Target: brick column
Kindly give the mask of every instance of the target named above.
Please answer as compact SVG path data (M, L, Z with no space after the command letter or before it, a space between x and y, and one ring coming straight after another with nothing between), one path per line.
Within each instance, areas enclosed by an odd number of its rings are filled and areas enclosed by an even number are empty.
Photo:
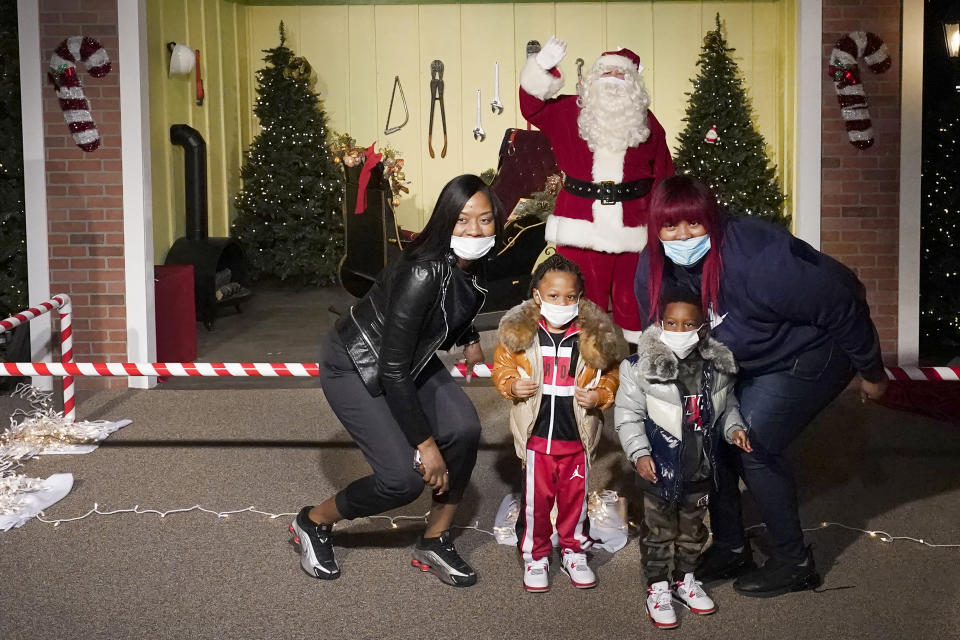
M75 359L88 362L123 361L126 353L126 336L123 231L119 69L116 0L39 0L41 56L44 71L56 47L66 38L79 35L96 38L106 50L113 65L112 71L101 79L90 76L82 62L78 62L77 70L95 122L101 136L101 147L92 152L85 152L75 145L52 87L45 89L43 111L46 152L47 203L49 228L51 293L68 293L73 300L74 312L73 326ZM126 387L126 378L77 378L79 387Z
M854 270L865 285L873 319L880 335L885 362L896 362L897 344L899 186L900 143L900 64L901 0L823 0L822 165L822 215L821 232L822 250L843 262ZM825 75L831 52L838 40L849 32L861 30L875 33L887 44L892 60L892 68L881 74L873 74L861 60L860 67L873 126L875 142L869 149L859 150L849 142L832 81Z

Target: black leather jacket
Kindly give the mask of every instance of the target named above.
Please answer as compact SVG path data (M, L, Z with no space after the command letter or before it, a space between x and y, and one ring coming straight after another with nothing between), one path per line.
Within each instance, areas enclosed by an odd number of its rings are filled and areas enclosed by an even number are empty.
M456 256L451 252L439 260L413 261L400 257L383 270L368 293L337 321L335 328L366 387L373 397L384 393L389 407L411 445L417 446L433 434L417 396L415 379L438 349L449 349L456 345L468 345L480 340L473 322L484 301L486 292L478 275L466 273L458 267Z

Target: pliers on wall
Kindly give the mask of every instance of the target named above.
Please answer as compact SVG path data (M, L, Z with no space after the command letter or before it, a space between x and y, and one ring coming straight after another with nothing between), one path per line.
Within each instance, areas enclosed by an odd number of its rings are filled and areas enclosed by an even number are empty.
M431 74L430 86L431 98L428 139L428 149L430 157L434 158L435 154L432 144L432 133L434 120L435 106L439 103L444 142L442 150L440 152L440 157L444 159L447 149L447 130L443 97L444 87L443 75L444 67L443 62L437 59L432 61L430 66Z

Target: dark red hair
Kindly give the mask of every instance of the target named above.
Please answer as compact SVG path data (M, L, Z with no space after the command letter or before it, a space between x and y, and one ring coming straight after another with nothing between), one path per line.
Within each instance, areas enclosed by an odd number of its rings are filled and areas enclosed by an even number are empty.
M659 314L662 277L666 258L659 236L660 228L666 224L677 224L683 221L702 223L710 237L711 247L704 259L701 286L701 304L705 317L708 308L712 307L715 313L719 313L719 284L722 265L720 250L723 240L722 214L718 207L714 196L706 185L693 176L684 174L671 176L660 181L652 193L649 208L648 235L649 276L648 286L650 319L655 321Z

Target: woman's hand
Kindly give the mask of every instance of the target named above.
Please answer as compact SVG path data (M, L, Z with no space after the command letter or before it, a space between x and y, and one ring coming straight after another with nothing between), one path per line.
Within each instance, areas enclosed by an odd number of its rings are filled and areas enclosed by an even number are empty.
M656 468L651 456L647 455L637 459L636 464L636 470L640 476L652 483L656 483L657 481Z
M574 398L580 406L586 409L591 409L596 407L599 402L599 394L595 389L588 390L579 386L575 388Z
M448 487L448 477L446 464L432 436L416 447L421 455L420 471L426 484L439 493L443 493L447 491Z
M539 385L534 380L527 378L529 379L517 379L512 383L510 391L515 398L522 399L526 399L533 396L538 389Z
M862 379L860 387L860 398L862 403L866 403L867 399L877 401L881 399L885 393L889 384L887 380L883 380L875 383Z
M473 367L484 362L484 354L479 342L477 342L464 347L464 355L466 366L465 380L469 383L473 375Z
M744 429L735 429L732 434L732 440L735 445L746 452L751 453L753 450L746 432Z

